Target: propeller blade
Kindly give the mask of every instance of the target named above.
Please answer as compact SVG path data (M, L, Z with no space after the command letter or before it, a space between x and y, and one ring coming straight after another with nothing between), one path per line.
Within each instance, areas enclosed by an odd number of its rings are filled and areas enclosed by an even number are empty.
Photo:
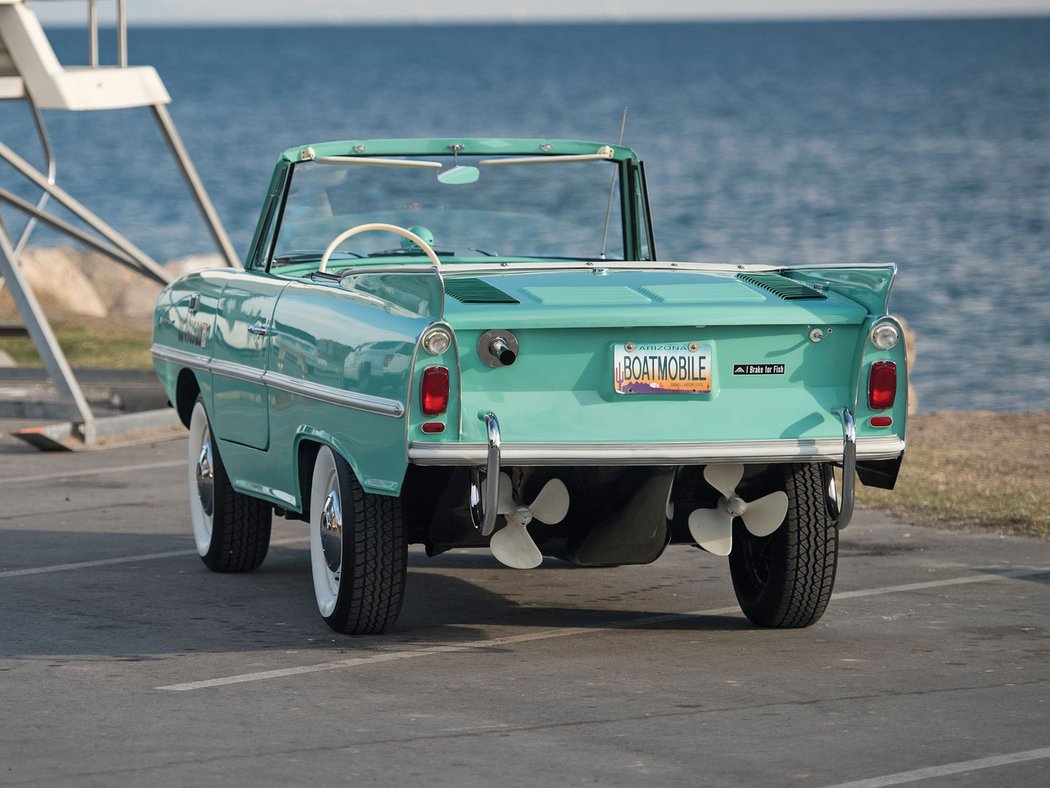
M733 518L720 507L716 509L696 509L689 515L688 524L690 532L696 542L705 550L716 555L728 556L732 548L732 526Z
M539 566L542 561L542 554L535 543L524 525L509 522L506 526L492 535L490 542L490 548L494 557L503 564L511 568L520 569L531 569Z
M554 478L546 483L529 507L534 518L546 524L553 525L562 521L568 512L570 503L570 497L566 486L560 479Z
M747 503L745 510L741 516L748 531L755 536L762 537L772 534L783 522L786 516L788 507L788 498L785 492L777 491Z
M741 464L717 464L705 466L704 477L706 481L726 498L731 498L735 493L736 486L742 478L745 467Z
M517 506L514 500L512 482L508 474L504 473L499 473L499 482L497 508L497 514L503 515L513 511Z

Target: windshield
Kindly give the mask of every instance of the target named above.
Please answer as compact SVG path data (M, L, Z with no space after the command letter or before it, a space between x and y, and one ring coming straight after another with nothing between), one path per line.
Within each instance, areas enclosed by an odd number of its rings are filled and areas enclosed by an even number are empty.
M344 231L367 222L399 225L429 242L443 262L478 258L602 259L624 259L619 183L614 183L615 161L568 161L495 165L493 158L426 156L421 166L398 166L387 158L387 165L307 162L294 165L270 268L318 261L331 241ZM332 265L351 259L418 256L425 263L422 252L411 242L386 232L365 232L343 241L331 257Z

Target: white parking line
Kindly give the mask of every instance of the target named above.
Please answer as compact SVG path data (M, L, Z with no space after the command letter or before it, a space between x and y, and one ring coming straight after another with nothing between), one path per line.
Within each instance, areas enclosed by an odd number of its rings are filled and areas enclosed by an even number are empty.
M175 551L95 560L66 564L4 571L0 573L0 579L83 569L96 567L162 559L181 556L196 555L196 550L181 550Z
M202 689L340 669L407 659L411 659L485 648L493 648L520 643L637 627L675 621L685 618L703 615L725 615L740 611L736 606L679 614L669 614L609 623L600 627L584 628L566 628L452 644L442 645L410 651L388 652L312 665L266 671L158 687L157 690L182 691Z
M197 555L197 550L180 550L169 552L135 555L57 565L53 565L15 570L0 571L0 579L84 569L105 566L132 563L177 557ZM270 546L288 544L307 541L308 536L302 536L270 541Z
M1009 754L947 764L940 766L919 769L856 781L838 784L829 788L878 788L885 786L898 785L943 776L1035 760L1050 758L1050 747L1042 748Z
M984 582L1005 578L1009 579L1027 577L1050 573L1050 567L1010 570L999 573L994 573L907 584L871 589L848 591L833 594L833 599L840 600L865 597L890 593L904 592Z
M304 666L249 673L213 679L161 686L155 689L170 691L189 691L369 665L400 660L420 658L475 649L499 647L519 643L648 626L703 616L726 615L740 612L738 606L732 606L612 622L599 627L564 628L511 636L436 646L428 648L397 652L393 651ZM835 599L865 597L893 593L986 582L1002 579L1017 578L1047 573L1050 568L1020 569L1003 573L972 576L854 591L833 595Z
M96 476L145 470L162 469L187 466L186 459L183 460L120 466L114 466L66 472L58 472L18 477L10 477L0 478L0 485L10 485L21 484L39 481L54 481L80 477Z

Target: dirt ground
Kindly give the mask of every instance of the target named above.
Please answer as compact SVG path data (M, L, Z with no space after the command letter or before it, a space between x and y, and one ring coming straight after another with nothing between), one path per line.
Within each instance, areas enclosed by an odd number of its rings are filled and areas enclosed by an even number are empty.
M909 417L906 458L895 491L886 491L860 486L857 500L864 506L883 509L917 524L951 525L1050 538L1050 411L1026 414L944 411Z

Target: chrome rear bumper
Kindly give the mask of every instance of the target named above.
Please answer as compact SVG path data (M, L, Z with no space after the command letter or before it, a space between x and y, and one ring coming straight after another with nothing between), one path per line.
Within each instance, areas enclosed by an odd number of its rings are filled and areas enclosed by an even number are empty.
M505 466L630 465L702 465L733 462L750 463L827 462L843 463L845 452L843 439L828 439L639 444L613 443L502 443L500 454L501 464ZM412 464L450 466L487 466L489 450L486 443L434 444L414 442L409 446L408 458ZM855 460L884 460L896 458L904 451L905 442L895 436L858 438L855 442Z

